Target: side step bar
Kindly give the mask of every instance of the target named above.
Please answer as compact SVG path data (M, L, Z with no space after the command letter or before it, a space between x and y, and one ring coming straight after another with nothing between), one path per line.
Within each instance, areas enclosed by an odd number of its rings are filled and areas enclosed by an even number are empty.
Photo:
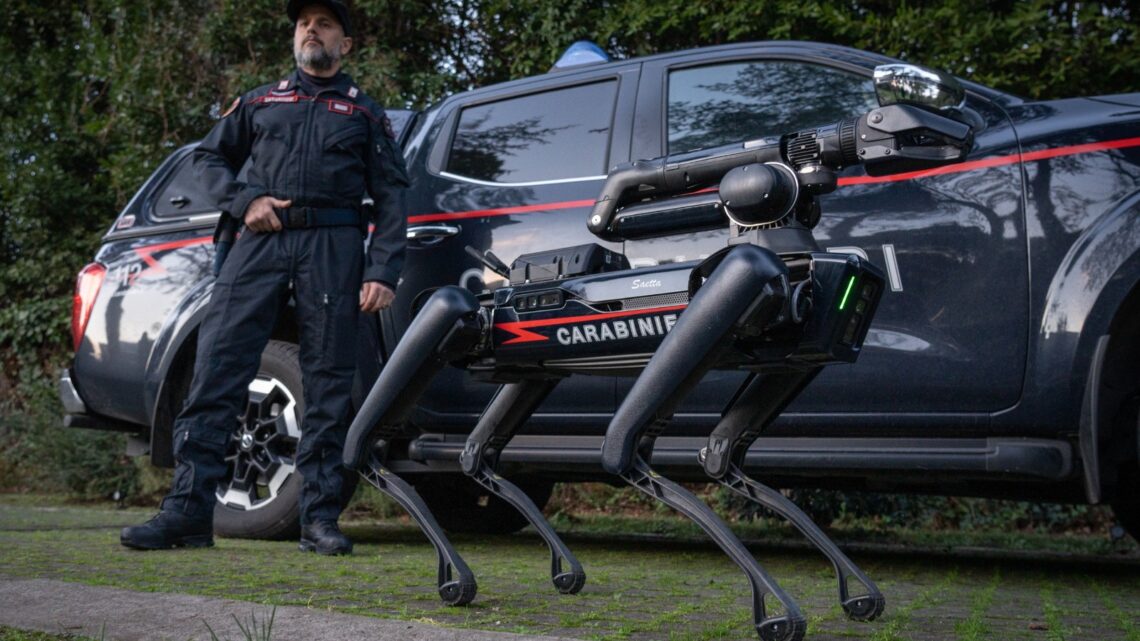
M868 471L950 473L978 478L1002 477L1043 481L1059 481L1069 478L1073 472L1074 457L1071 445L1065 441L1023 438L920 439L781 437L760 437L750 448L745 459L745 472L763 475L817 470L827 472ZM562 464L596 467L601 477L600 436L549 437L523 434L516 436L501 454L501 462L508 464ZM692 468L693 480L705 480L697 454L707 443L707 438L660 436L657 440L653 455L654 468ZM465 436L459 435L445 439L439 434L430 434L411 442L408 456L415 461L456 463L464 446ZM403 461L392 460L390 465L396 470Z

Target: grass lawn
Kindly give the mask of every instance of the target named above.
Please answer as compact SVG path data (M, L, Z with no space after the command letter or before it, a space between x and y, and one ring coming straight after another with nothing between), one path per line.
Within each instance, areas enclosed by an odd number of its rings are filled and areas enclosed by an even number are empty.
M750 625L749 587L742 573L689 523L660 513L643 518L558 515L553 522L585 567L589 580L580 595L560 596L549 582L549 556L540 539L527 531L511 536L455 536L453 541L479 579L479 594L469 607L443 606L435 592L435 555L429 543L406 518L348 522L344 528L357 544L354 556L330 558L296 552L296 543L218 539L216 548L145 553L128 550L118 545L118 527L147 519L151 511L68 505L52 498L0 495L0 574L7 578L49 578L149 592L174 592L231 598L269 605L295 605L384 618L432 622L451 627L504 630L596 639L756 639ZM823 557L798 545L799 537L785 528L743 523L738 529L760 562L809 617L808 639L1019 639L1047 641L1082 638L1140 640L1140 558L1132 541L1112 543L1100 537L843 530L836 535L887 596L887 612L872 624L846 621L838 604L833 570ZM32 635L0 628L0 641L69 638ZM1044 548L1046 555L1020 552Z

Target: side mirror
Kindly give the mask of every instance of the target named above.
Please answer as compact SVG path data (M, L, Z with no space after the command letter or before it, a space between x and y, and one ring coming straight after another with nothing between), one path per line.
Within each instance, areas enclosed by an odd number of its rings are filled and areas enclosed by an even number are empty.
M880 105L909 104L937 111L959 109L965 105L965 90L956 78L946 73L911 64L889 64L876 67L873 76L873 83Z

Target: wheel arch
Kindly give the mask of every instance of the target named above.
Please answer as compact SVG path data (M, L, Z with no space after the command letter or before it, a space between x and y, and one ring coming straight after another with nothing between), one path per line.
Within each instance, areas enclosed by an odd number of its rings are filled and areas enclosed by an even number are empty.
M1114 430L1114 418L1127 398L1140 387L1140 212L1140 192L1136 192L1099 221L1077 240L1055 275L1049 291L1039 336L1035 373L1043 404L1042 420L1051 412L1066 425L1078 425L1079 450L1085 477L1086 498L1092 503L1100 503L1104 490L1114 487L1123 446L1137 437ZM1071 387L1059 391L1055 382L1066 377ZM1052 394L1054 406L1043 399Z
M198 329L206 314L213 282L212 278L199 281L175 307L168 316L152 348L145 378L144 391L146 407L150 418L150 452L152 464L163 467L173 467L173 457L171 449L171 428L176 411L173 407L174 397L179 388L179 384L189 385L189 373L183 371L183 366L193 361Z
M1111 212L1101 217L1074 241L1069 251L1053 273L1042 309L1041 321L1033 331L1035 336L1031 351L1032 370L1026 388L1037 392L1035 422L1051 425L1075 425L1079 418L1078 408L1086 392L1087 381L1093 373L1089 366L1102 337L1110 334L1118 312L1129 298L1140 277L1140 190L1121 200Z

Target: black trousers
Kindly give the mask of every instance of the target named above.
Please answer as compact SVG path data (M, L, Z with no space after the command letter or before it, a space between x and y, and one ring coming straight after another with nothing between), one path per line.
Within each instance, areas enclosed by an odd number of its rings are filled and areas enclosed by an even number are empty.
M282 230L270 233L242 232L216 280L206 318L200 328L196 363L189 398L174 425L175 476L170 493L163 500L162 509L179 511L197 518L212 519L218 483L227 474L226 447L238 425L248 387L258 371L261 356L292 286L298 324L305 410L295 462L304 480L300 508L301 524L337 519L342 508L342 491L345 479L342 452L348 425L351 388L355 371L359 298L363 266L363 234L358 227L340 226Z

